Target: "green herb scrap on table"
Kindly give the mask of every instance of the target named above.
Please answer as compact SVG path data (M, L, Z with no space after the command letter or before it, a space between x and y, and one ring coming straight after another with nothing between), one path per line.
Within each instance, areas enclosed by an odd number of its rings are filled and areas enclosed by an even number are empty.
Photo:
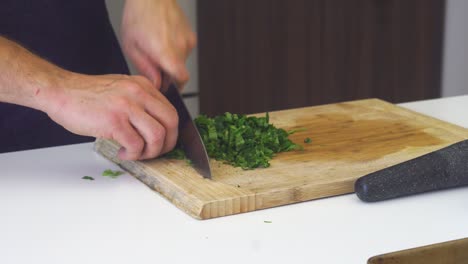
M115 179L119 177L120 176L126 172L115 170L117 171L114 171L110 169L107 169L103 171L101 175L105 177L109 177L113 179ZM95 179L93 177L89 176L84 176L80 179L94 181Z
M102 176L109 177L114 179L120 176L125 173L122 171L117 171L119 170L114 171L110 169L106 169L106 170L102 172Z
M209 157L217 160L222 161L235 167L240 167L245 170L261 167L265 168L270 166L269 162L277 153L295 150L302 150L303 146L293 143L287 136L302 130L293 130L288 132L269 123L269 116L268 112L264 117L255 117L237 114L225 113L225 114L210 118L204 115L200 115L195 119L195 123L205 145ZM166 158L181 159L186 159L185 154L179 146L165 155Z

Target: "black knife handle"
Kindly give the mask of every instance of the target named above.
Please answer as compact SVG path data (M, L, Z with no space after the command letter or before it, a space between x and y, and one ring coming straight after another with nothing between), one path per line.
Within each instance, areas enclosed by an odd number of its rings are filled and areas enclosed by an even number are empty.
M468 140L464 140L444 148L419 157L361 177L355 182L355 191L357 195L362 201L373 202L385 200L420 193L468 185Z

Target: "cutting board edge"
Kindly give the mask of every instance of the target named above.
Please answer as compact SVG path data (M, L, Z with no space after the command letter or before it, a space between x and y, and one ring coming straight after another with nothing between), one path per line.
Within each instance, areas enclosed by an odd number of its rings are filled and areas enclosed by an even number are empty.
M94 150L107 159L115 163L143 183L149 188L155 191L177 207L191 216L196 219L201 219L202 211L207 202L202 200L195 196L189 194L182 189L179 196L175 199L171 194L174 187L180 189L179 187L175 186L170 182L161 177L153 177L151 178L141 173L137 173L136 170L139 170L143 167L138 165L138 162L130 161L123 161L116 158L116 153L118 148L116 143L105 139L97 139L94 144ZM189 206L187 205L195 205L196 206Z
M214 182L208 179L199 178L198 181L202 181L209 185L203 192L203 195L192 193L188 190L179 186L169 178L152 171L147 173L142 163L138 161L123 161L117 158L116 154L120 146L114 141L103 139L96 139L94 146L94 150L107 159L115 163L144 184L151 189L157 192L180 209L196 219L202 220L243 213L256 210L255 201L255 193L243 189L239 189L226 184ZM215 198L219 193L216 187L222 189L221 194L222 198ZM146 176L151 172L152 177ZM177 194L176 199L174 194Z
M225 199L218 200L214 200L207 202L203 205L201 210L197 217L201 220L205 220L220 217L233 215L250 212L257 210L256 205L256 194L250 195L245 195L237 197L233 197Z
M200 217L202 220L232 215L271 208L292 204L300 203L328 197L350 194L354 193L354 184L355 180L342 181L341 184L337 186L331 182L324 183L319 185L303 185L293 189L289 188L279 188L266 191L254 192L254 196L245 196L241 198L248 200L243 202L248 204L247 209L234 212L218 212L213 213L213 208L221 208L223 203L230 203L234 201L232 199L216 200L211 201L204 204ZM337 188L340 188L340 194L335 194Z
M349 180L343 181L338 185L331 182L327 182L316 185L311 185L311 184L299 186L294 188L279 188L261 192L256 192L256 210L264 209L291 204L310 201L318 199L354 193L354 184L355 180ZM336 194L336 189L340 189L340 194Z

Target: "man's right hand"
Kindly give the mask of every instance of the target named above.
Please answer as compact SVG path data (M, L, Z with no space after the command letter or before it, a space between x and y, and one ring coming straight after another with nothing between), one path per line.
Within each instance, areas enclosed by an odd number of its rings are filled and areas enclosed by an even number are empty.
M48 99L46 104L41 108L55 121L71 132L82 135L115 140L123 146L118 154L119 159L127 160L148 159L170 151L175 145L178 133L178 116L174 107L149 80L142 76L110 75L91 76L71 73L55 88L45 92Z
M101 75L97 76L78 74L60 68L36 56L19 45L0 36L0 102L11 103L33 108L45 112L55 121L71 132L82 135L115 140L123 146L118 154L120 159L129 160L146 159L153 158L170 150L175 146L178 133L178 116L176 110L160 92L157 87L144 77L138 76L116 75Z

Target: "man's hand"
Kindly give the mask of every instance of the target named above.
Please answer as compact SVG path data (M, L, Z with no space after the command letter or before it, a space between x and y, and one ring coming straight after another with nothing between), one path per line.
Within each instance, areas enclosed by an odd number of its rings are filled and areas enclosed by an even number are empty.
M147 159L155 157L172 149L176 143L178 132L178 116L176 110L152 83L147 78L140 76L114 75L105 75L93 76L74 73L60 68L34 55L19 45L0 36L0 101L30 107L45 112L55 121L71 132L82 135L116 140L123 147L119 152L119 158L126 160Z
M50 103L44 109L52 119L68 130L77 134L102 138L112 139L120 143L123 147L118 154L120 159L128 160L149 159L169 151L175 146L178 132L178 117L175 109L159 91L152 84L147 78L140 76L112 75L91 76L78 74L69 74L60 85L47 94Z
M189 80L189 74L185 66L185 61L196 44L196 38L189 25L186 18L175 0L126 0L122 22L122 44L124 52L128 55L140 73L149 78L157 88L161 82L161 72L163 71L167 73L172 77L182 86Z

